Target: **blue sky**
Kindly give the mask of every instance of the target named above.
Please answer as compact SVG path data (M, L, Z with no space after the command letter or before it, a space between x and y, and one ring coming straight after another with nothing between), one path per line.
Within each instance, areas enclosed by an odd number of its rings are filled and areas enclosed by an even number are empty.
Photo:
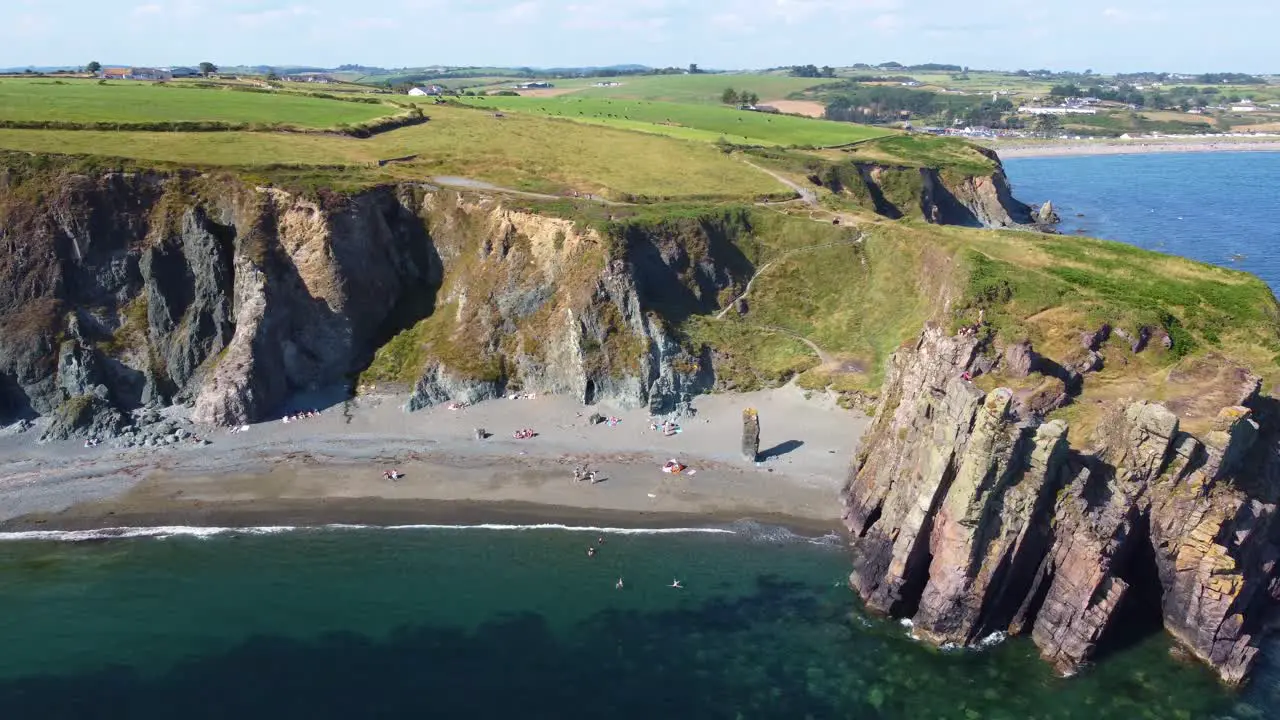
M192 64L206 59L219 64L362 64L395 67L439 64L565 66L635 63L664 66L696 62L707 68L754 68L801 63L844 65L860 62L943 62L1004 69L1047 67L1057 69L1280 72L1280 60L1263 29L1280 27L1280 1L1244 0L1220 4L1195 0L420 0L120 0L4 0L0 18L0 67L100 62L145 65Z

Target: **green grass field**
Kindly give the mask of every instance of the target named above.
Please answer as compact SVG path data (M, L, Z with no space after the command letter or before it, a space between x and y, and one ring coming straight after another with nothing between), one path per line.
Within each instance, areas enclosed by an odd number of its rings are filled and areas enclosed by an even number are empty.
M99 155L201 167L220 166L251 168L275 165L302 166L296 171L306 176L309 165L317 182L366 184L391 181L419 181L442 175L469 177L516 189L553 193L574 190L613 197L742 199L786 193L786 189L764 174L729 157L707 143L681 140L524 114L498 119L485 112L465 108L438 106L427 109L431 122L382 134L366 140L326 135L237 132L202 133L0 130L0 148L37 152ZM377 160L411 156L415 159L376 167ZM335 172L335 165L349 168L344 172Z
M583 87L573 95L588 98L624 99L714 105L719 104L722 93L727 88L757 93L762 101L782 99L810 88L836 81L813 78L797 78L775 75L743 74L702 74L698 75L665 75L606 78L591 78L584 81L554 81L557 87ZM622 83L616 87L594 87L594 83L611 81Z
M91 80L71 80L59 85L50 80L1 79L0 84L0 120L21 121L108 122L180 122L275 123L311 128L324 128L359 123L396 113L393 108L377 104L364 104L285 94L278 95L217 89L199 89L177 86L166 87L144 82L123 81L100 84Z
M738 110L734 108L646 101L585 98L573 95L545 98L503 96L465 99L471 105L497 110L549 116L703 140L716 140L722 137L735 144L769 145L828 146L845 145L891 134L892 131L853 124Z

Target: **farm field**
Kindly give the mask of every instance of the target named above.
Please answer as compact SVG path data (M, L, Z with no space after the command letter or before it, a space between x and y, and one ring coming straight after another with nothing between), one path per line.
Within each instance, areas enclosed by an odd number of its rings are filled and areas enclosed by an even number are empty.
M738 110L734 108L632 100L613 100L582 97L576 94L553 98L534 98L503 96L463 99L469 104L494 110L543 115L663 134L677 134L683 137L713 141L723 137L732 143L763 145L831 146L844 145L893 134L890 130L852 124ZM700 131L695 134L686 130Z
M754 92L764 101L784 98L811 88L838 81L838 79L800 78L778 75L746 74L700 74L696 75L664 75L585 79L582 90L574 94L578 97L591 98L625 99L694 104L719 105L721 95L726 88ZM594 87L595 82L621 82L617 87ZM560 88L560 81L553 81Z
M286 165L287 175L330 186L359 185L393 181L426 181L435 176L462 176L527 191L561 193L573 190L621 199L636 196L673 199L745 199L790 193L769 176L729 157L709 144L581 124L566 128L565 121L529 114L497 119L482 111L439 105L429 109L430 122L362 140L341 136L240 132L199 133L0 130L0 149L105 156L204 167L260 168L267 179ZM416 157L378 167L379 159Z
M166 87L143 82L123 81L100 84L93 80L67 81L61 84L48 80L0 79L0 121L119 122L123 123L176 122L279 123L311 128L323 128L363 122L396 113L393 108L379 104L364 104L285 94L273 94L216 89L199 89L177 85Z

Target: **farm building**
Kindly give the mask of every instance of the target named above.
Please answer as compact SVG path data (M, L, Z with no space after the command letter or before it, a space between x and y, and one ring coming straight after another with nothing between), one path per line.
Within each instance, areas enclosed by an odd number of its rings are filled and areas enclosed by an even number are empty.
M444 92L444 88L442 86L433 84L425 86L412 88L408 91L408 95L421 97L424 96L439 96Z
M321 83L327 84L335 81L328 73L306 72L296 74L286 75L283 79L290 82Z
M127 68L103 68L99 75L104 79L119 79L149 81L166 81L172 79L173 75L169 69L163 69L139 67L131 67Z
M538 89L549 89L554 87L553 83L541 81L537 81L533 82L525 83L514 86L515 89L525 90Z

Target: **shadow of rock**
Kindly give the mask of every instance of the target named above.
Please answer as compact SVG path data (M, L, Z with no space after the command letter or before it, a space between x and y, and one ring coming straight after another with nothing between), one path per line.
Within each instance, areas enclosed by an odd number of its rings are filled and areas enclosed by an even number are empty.
M788 440L766 450L760 452L758 458L762 461L786 455L802 447L806 443L798 440Z

